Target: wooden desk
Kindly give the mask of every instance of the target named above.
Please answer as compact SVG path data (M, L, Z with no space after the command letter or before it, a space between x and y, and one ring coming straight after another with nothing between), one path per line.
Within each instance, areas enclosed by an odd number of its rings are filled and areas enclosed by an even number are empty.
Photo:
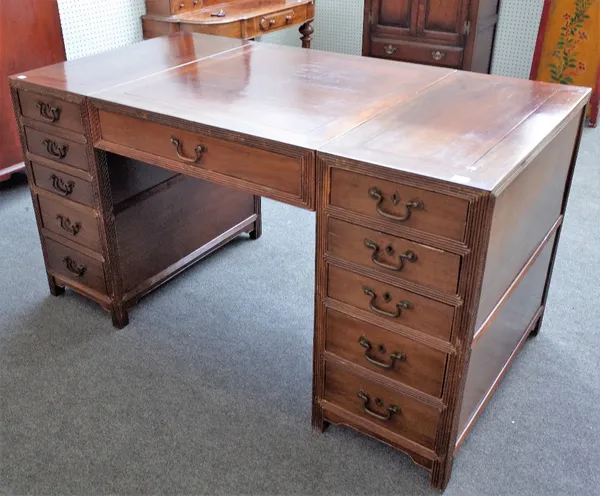
M312 23L315 16L315 0L146 0L147 14L142 17L143 32L145 39L181 32L209 34L242 39L251 39L283 29L299 26L303 48L310 48L313 30Z
M200 187L223 188L207 203L217 211L229 202L238 202L237 214L210 228L209 238L231 224L228 234L259 229L254 195L265 196L317 212L313 417L313 427L320 431L330 422L346 425L400 449L430 471L433 486L446 488L457 450L529 334L539 332L590 90L422 66L197 35L180 34L144 42L110 53L61 64L13 77L11 83L51 290L67 285L109 308L117 325L126 324L128 303L124 295L124 272L143 269L144 251L128 254L135 246L175 245L184 228L161 238L163 219L191 229L208 221L202 210L194 214L179 192L161 202L161 193L174 187L170 176L145 195L159 199L148 215L132 214L133 220L119 219L128 210L115 201L127 180L111 180L111 170L135 176L136 168L156 166L141 176L147 180L158 173L201 179ZM84 180L91 193L92 208L45 192L37 170L40 166ZM79 212L98 222L99 239L73 238L47 226L68 206L74 213L65 229L70 232ZM62 111L52 123L30 111L38 98ZM190 262L183 250L175 254L182 257L168 277ZM165 275L157 274L147 281L147 291ZM184 238L189 251L196 240Z

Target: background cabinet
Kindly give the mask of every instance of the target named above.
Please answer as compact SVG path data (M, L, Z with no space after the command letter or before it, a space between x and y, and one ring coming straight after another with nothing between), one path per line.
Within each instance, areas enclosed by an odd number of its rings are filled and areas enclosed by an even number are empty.
M498 15L499 0L365 0L363 39L363 55L441 66L487 73L490 68L493 44Z
M0 0L0 181L8 179L12 173L22 169L22 156L8 83L8 76L17 73L66 60L57 4L57 0Z

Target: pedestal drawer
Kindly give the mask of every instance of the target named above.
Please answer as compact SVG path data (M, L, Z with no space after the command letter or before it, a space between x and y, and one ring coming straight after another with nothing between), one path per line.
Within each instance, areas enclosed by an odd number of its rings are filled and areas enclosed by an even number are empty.
M325 349L329 352L380 374L385 377L418 389L434 397L441 397L446 365L446 354L412 340L356 319L334 310L328 308L327 313L326 342Z
M77 251L60 244L50 239L46 238L45 240L48 257L48 265L50 269L59 275L84 285L92 289L100 292L106 295L106 288L103 264Z
M454 307L416 294L334 266L329 264L327 291L329 297L393 322L442 339L449 340L453 323Z
M36 163L32 163L34 179L35 184L39 187L57 194L61 196L80 203L91 206L95 205L91 183L85 180L69 174L46 167Z
M464 239L468 205L466 200L449 196L340 169L331 168L331 188L330 205L339 207L383 221L394 227L401 226L422 231L460 241Z
M85 144L77 142L42 131L26 127L24 127L28 150L32 153L46 158L84 170L88 170L88 163Z
M327 363L325 370L325 392L324 399L351 413L411 440L425 447L433 449L440 411L435 407L366 379L348 370L339 364Z
M58 127L78 132L83 132L83 128L81 116L81 110L79 105L46 95L43 95L32 92L20 90L19 97L21 112L23 116L42 122Z
M458 279L460 264L460 256L448 253L440 250L342 221L337 219L329 218L327 249L331 255L350 261L377 271L416 283L436 288L444 292L455 294L457 290Z
M43 227L64 237L98 252L102 251L101 250L97 217L93 211L87 212L70 207L65 201L53 201L42 196L38 196Z

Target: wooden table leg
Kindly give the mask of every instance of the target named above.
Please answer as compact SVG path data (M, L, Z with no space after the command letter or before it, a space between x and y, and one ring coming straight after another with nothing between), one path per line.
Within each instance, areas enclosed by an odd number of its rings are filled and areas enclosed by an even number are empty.
M254 197L254 206L255 214L258 216L254 224L254 228L249 234L251 239L255 240L259 239L262 234L262 224L261 201L261 197L256 195Z
M302 48L310 49L312 37L310 36L314 33L314 29L312 25L312 21L308 21L300 26L299 31L301 34Z

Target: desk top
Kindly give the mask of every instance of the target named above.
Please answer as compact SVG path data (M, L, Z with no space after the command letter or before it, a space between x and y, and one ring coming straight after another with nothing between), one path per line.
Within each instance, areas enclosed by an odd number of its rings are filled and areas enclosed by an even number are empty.
M168 117L177 121L222 129L272 142L283 143L351 161L374 164L478 189L491 191L502 186L550 139L564 126L566 117L577 112L589 99L590 89L483 75L427 66L194 34L178 33L169 37L154 39L113 51L25 73L26 79L12 79L15 85L31 90L37 85L90 97L97 107Z

